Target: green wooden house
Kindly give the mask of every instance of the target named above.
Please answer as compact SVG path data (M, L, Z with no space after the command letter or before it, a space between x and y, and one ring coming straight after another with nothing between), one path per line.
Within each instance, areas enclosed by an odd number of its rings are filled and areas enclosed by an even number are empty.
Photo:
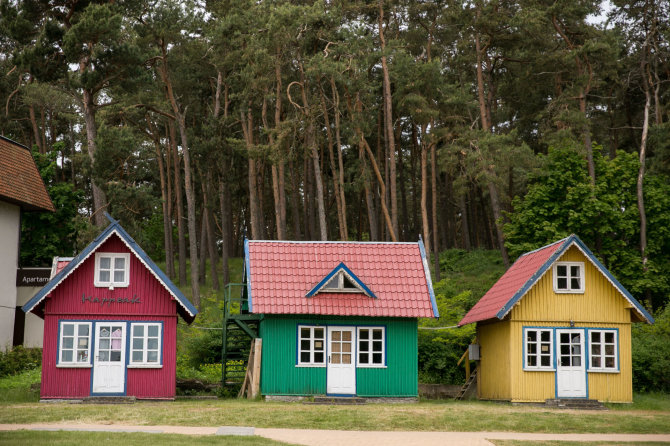
M234 318L233 323L263 339L260 390L264 396L303 396L320 395L374 397L416 397L418 393L417 328L418 317L438 317L432 285L423 243L254 241L246 240L245 245L245 288L242 314ZM257 330L248 330L252 320Z

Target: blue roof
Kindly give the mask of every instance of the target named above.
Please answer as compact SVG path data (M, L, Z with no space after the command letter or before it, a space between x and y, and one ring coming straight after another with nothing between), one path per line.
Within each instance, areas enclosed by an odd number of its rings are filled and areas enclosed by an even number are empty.
M22 308L25 313L33 311L44 298L48 295L67 277L92 254L113 234L117 234L128 247L138 258L155 276L177 301L180 315L190 324L199 312L180 290L152 260L125 230L118 221L112 218L109 214L105 213L105 215L111 223L108 227L104 230L85 248L61 271L55 276L29 301Z
M331 278L341 271L345 273L363 293L370 297L376 298L377 297L355 274L342 262L338 265L316 285L307 293L306 297L311 297L320 292L325 285L329 282Z

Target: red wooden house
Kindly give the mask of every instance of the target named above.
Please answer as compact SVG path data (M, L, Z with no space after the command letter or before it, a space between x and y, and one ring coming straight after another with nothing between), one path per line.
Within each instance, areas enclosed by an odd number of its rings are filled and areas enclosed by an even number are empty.
M47 399L80 398L92 396L132 396L145 399L172 399L175 395L176 363L176 332L178 315L191 324L198 311L117 222L108 216L111 223L95 240L53 277L51 281L24 306L23 310L44 318L44 334L41 397Z

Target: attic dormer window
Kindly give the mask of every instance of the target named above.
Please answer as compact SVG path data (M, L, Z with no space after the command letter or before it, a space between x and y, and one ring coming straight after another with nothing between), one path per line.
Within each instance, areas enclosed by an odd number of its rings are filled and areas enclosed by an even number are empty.
M584 262L558 262L553 266L554 280L554 291L558 293L584 293Z
M377 296L343 263L341 263L337 266L306 294L308 298L322 292L331 293L360 293L374 298Z
M117 287L127 287L129 284L129 271L130 257L129 253L96 253L95 258L95 270L94 285L97 287L107 287L110 289Z

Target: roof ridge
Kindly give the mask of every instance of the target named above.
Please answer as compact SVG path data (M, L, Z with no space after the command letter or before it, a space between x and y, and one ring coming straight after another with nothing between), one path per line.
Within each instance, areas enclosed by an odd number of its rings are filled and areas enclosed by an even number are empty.
M524 253L519 256L519 258L523 257L527 255L532 254L560 243L564 243L576 234L572 234L569 236L564 238L533 250Z
M304 240L260 240L246 239L251 243L283 243L306 244L375 244L398 245L417 245L418 241L416 242L404 242L370 241L338 241L334 240L322 241L316 240L310 241Z
M4 136L5 135L0 135L0 139L2 139L6 141L16 145L25 149L31 152L32 153L31 149L25 145L15 141L9 138Z

